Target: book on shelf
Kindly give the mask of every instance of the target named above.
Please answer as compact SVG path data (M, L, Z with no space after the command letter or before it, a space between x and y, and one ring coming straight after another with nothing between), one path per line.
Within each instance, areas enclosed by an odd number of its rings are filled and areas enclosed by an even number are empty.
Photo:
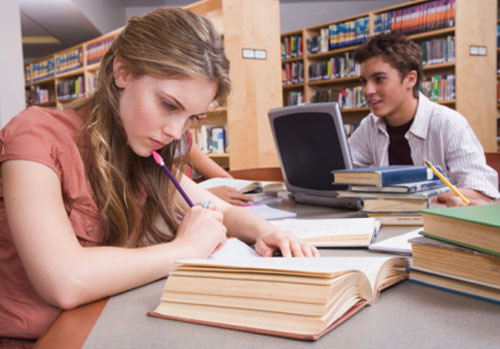
M372 212L368 212L367 216L375 218L380 221L383 226L423 226L423 219L421 215L417 213L404 213Z
M409 274L409 281L415 283L443 290L467 296L500 304L500 287L479 283L473 280L460 278L431 271L418 270L414 268L411 268Z
M439 179L435 180L428 180L416 182L403 183L394 185L376 187L371 185L351 185L349 189L353 192L368 192L391 193L414 193L419 191L431 189L445 186L445 184Z
M412 246L413 266L418 269L420 268L436 272L455 276L489 285L500 287L500 256L485 253L437 240L424 237L417 237L410 240Z
M425 166L401 165L393 165L388 166L348 169L332 171L334 178L334 183L339 184L355 184L379 186L386 186L399 184L403 183L425 181L438 179L431 169Z
M498 256L500 256L500 205L484 205L480 206L447 207L439 208L434 208L420 211L424 220L424 230L423 235L428 237L463 246L467 248Z
M406 257L362 257L282 258L278 257L266 258L261 257L249 258L185 260L176 262L176 268L167 279L159 305L147 315L170 319L306 340L316 340L356 313L365 306L374 304L382 290L406 279L408 262Z
M406 255L411 256L412 254L411 243L408 241L411 239L420 236L421 228L402 234L397 236L373 243L369 247L369 251L390 253Z
M227 186L236 189L236 190L245 194L258 193L262 193L277 192L286 190L285 182L275 181L261 181L247 180L228 178L224 178L216 177L200 182L199 185L204 188L207 189L220 186Z
M379 232L381 225L379 221L373 218L343 218L339 219L288 219L270 222L274 225L283 230L289 231L305 241L317 247L340 248L364 248L368 247L373 239Z

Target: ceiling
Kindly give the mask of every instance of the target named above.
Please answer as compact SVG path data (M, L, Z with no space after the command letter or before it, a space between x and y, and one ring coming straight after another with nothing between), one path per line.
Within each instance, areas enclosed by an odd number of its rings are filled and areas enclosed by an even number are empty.
M21 23L21 31L23 38L23 52L25 63L40 58L99 36L125 25L129 8L153 8L163 6L184 6L196 0L19 0Z

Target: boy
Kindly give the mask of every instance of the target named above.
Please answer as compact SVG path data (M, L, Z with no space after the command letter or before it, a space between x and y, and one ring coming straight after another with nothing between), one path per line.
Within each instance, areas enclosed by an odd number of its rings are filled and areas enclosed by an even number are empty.
M422 67L422 55L420 46L399 34L390 33L374 36L356 50L354 59L361 64L361 81L364 96L371 110L370 114L362 120L360 127L354 132L349 141L355 167L379 166L403 164L424 165L426 160L440 166L444 173L459 189L467 198L489 201L499 198L497 172L487 165L482 147L465 118L454 110L430 101L427 97L418 91L419 82L423 76ZM453 193L440 195L439 201L446 201Z

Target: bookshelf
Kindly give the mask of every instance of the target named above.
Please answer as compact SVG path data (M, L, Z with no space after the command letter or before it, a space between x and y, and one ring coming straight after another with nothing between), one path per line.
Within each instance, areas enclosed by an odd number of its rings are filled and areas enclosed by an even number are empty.
M184 7L211 20L224 39L226 54L230 62L230 76L232 83L232 91L225 106L221 107L210 113L204 124L211 126L222 127L227 130L228 152L208 154L209 156L224 167L232 170L278 166L278 160L267 116L268 109L282 106L281 74L279 44L280 33L279 20L279 0L202 0ZM116 35L120 32L121 28L112 32L68 49L29 63L25 66L27 98L33 104L57 108L64 108L64 104L82 96L88 96L94 92L96 76L99 70L99 61ZM258 50L266 55L257 59L243 58L242 49ZM56 57L66 57L64 70L56 70ZM58 99L58 91L71 91Z
M359 71L352 61L352 54L361 42L383 30L398 30L394 26L390 27L390 18L398 18L405 19L397 22L400 27L404 25L404 33L432 53L432 47L441 45L446 48L446 52L452 51L452 56L432 57L424 68L425 80L430 80L426 88L422 88L425 94L432 93L428 86L438 85L440 94L431 99L455 109L466 117L486 151L497 151L496 131L497 127L496 86L496 52L496 40L492 34L497 23L497 0L482 0L481 3L464 0L454 0L454 20L440 26L425 26L418 15L424 6L453 4L452 0L415 0L346 18L336 20L281 35L282 49L282 70L291 59L283 53L284 39L296 34L302 37L302 56L293 60L303 65L303 83L298 84L286 80L287 75L282 73L283 102L286 106L294 100L289 96L302 94L304 102L332 100L341 102L345 124L355 124L370 112L362 97L359 80ZM486 56L470 55L471 46L479 46L486 49ZM315 67L322 65L327 77L314 80ZM316 37L322 37L326 38L320 41L318 52L313 50ZM330 75L330 67L342 68L338 75ZM321 42L334 40L334 47L327 45L322 49ZM334 61L345 59L343 64L333 63L329 67L325 62ZM433 19L446 19L447 13L443 11L441 16Z

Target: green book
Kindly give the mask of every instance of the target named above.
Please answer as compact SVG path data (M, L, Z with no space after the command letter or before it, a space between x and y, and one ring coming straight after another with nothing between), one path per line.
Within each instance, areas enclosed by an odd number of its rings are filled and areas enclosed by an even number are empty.
M424 231L422 234L425 236L490 254L500 256L500 205L484 205L480 206L470 206L456 207L436 208L420 210L424 221Z

